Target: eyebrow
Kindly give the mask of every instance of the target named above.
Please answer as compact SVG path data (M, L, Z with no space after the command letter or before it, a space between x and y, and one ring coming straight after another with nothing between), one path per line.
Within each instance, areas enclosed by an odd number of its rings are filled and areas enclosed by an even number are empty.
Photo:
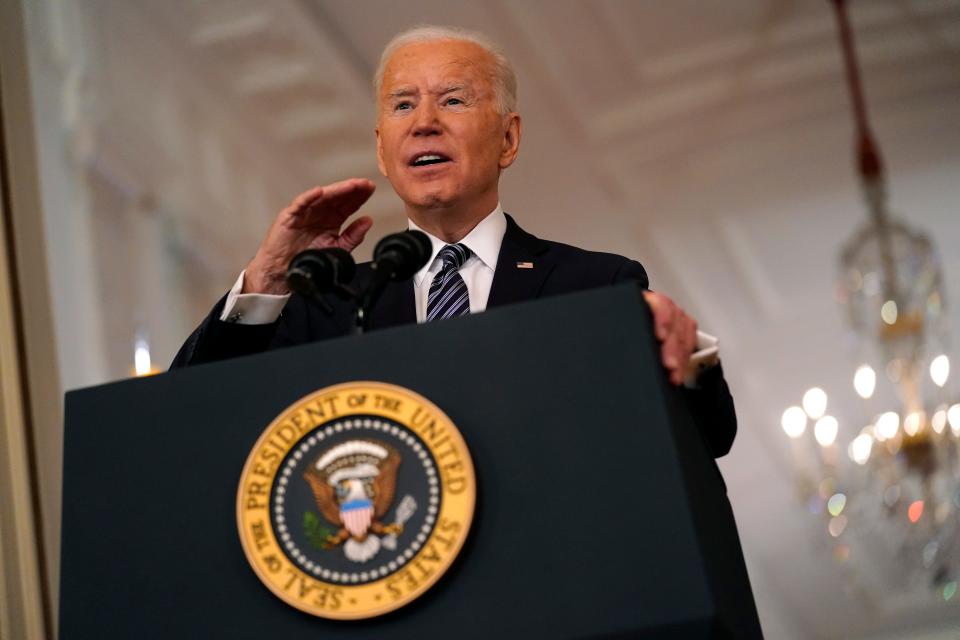
M391 91L387 94L388 99L397 99L417 95L418 91L412 87L401 87ZM469 88L463 84L453 84L455 85L450 85L437 92L436 95L440 96L459 91L465 91Z
M410 87L402 87L392 91L388 93L388 98L393 99L404 97L408 97L416 94L417 92L414 88Z

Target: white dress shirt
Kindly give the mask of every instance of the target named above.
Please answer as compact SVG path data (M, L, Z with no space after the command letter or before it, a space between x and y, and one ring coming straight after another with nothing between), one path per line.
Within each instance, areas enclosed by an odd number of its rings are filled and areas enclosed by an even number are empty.
M497 207L458 243L465 245L472 252L459 271L467 287L469 297L471 314L483 312L486 308L496 268L500 248L507 225L506 218L499 202ZM438 257L438 253L447 243L418 227L414 222L410 220L408 228L423 231L430 239L432 246L431 258L425 266L413 276L414 285L417 323L423 323L426 317L429 289L434 277L441 270L443 262Z
M467 287L470 301L470 313L475 314L485 311L489 297L501 245L507 226L507 220L500 203L460 241L473 252L459 271ZM253 294L241 294L245 272L241 273L228 295L220 320L242 324L268 324L277 320L290 295ZM409 228L423 231L431 240L432 250L430 261L413 276L417 322L422 323L425 319L430 284L443 265L437 257L438 253L447 243L418 227L413 221L409 221ZM697 350L691 357L686 380L687 386L694 386L699 372L715 365L719 360L718 339L698 330Z

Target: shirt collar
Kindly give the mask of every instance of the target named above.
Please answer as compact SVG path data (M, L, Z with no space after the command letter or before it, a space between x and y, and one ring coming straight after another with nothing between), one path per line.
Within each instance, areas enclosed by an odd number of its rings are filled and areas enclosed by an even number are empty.
M496 208L475 226L460 242L469 248L473 254L467 262L476 257L491 271L495 271L500 249L507 225L506 218L499 201ZM433 271L438 253L447 243L417 226L413 221L409 219L407 228L422 231L430 238L432 249L430 260L414 277L415 285L419 287L427 274Z

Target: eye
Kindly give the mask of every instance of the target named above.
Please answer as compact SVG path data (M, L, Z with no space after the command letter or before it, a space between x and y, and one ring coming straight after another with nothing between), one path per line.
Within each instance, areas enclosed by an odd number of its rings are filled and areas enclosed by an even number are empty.
M412 104L408 101L403 101L395 104L394 109L395 111L399 111L408 110L412 108Z
M449 97L445 102L446 105L451 106L449 105L455 106L464 104L464 102L459 98L453 97Z

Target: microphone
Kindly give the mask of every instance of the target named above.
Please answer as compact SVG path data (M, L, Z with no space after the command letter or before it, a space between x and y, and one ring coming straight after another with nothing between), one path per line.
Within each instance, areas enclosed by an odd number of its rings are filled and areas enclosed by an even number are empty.
M410 230L386 236L376 244L374 251L372 267L373 274L362 296L357 314L357 329L362 330L369 327L369 312L379 299L387 283L391 281L399 282L409 279L427 263L432 252L432 243L426 234L417 230Z
M350 294L344 288L354 277L356 270L356 264L349 252L340 248L325 248L323 249L308 249L297 254L291 261L287 270L286 279L290 289L310 299L317 300L325 293L334 292L342 296Z
M426 264L432 252L432 246L431 242L426 234L417 230L410 230L389 235L380 240L375 247L372 268L388 279L394 281L402 281L410 278Z

